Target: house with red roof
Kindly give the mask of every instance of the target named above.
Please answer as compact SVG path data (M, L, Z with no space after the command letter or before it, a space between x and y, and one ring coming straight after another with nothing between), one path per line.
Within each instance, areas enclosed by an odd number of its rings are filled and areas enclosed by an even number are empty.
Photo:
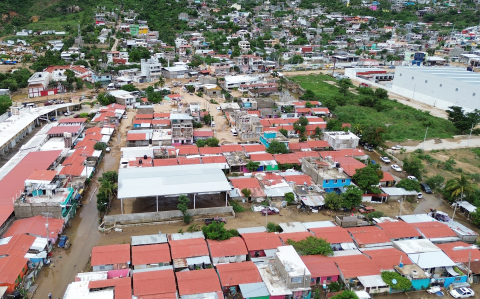
M255 171L278 171L278 165L274 158L272 154L266 153L252 153L254 154L250 154L250 157L251 161L260 163L259 168Z
M320 255L308 255L306 256L301 256L301 258L307 268L311 274L311 278L310 285L319 285L328 284L332 282L338 282L340 273L334 261L327 257Z
M98 246L92 248L91 261L91 265L94 271L99 271L114 270L125 269L129 268L130 262L130 244L114 244L116 245Z
M312 150L308 143L304 142L301 142L297 143L289 143L289 148L290 152L294 152L292 153L299 152L303 152L310 151Z
M215 298L224 299L223 291L222 290L217 272L213 269L203 269L205 270L200 270L181 272L177 272L175 273L177 281L179 293L180 297L188 295L197 295L198 298Z
M404 265L411 265L412 263L406 254L399 250L395 248L382 248L384 249L372 250L366 250L362 253L370 258L371 258L374 263L383 271L390 271L395 269L393 268L401 263Z
M262 278L255 264L251 261L247 261L239 263L219 264L215 266L219 277L221 286L223 291L225 295L230 293L233 288L237 293L239 290L239 286L242 284L256 283L263 282Z
M299 152L294 152L294 153L298 158L300 160L305 157L312 157L316 158L320 157L318 152L312 151L301 151Z
M442 243L459 241L460 239L454 231L447 225L443 223L436 221L430 222L421 222L413 224L420 233L424 239L429 239L433 243Z
M264 232L259 233L252 233L242 234L241 236L245 243L248 251L251 258L265 257L266 256L273 257L279 246L283 246L277 234Z
M112 298L119 299L127 299L131 298L132 289L131 278L129 277L119 277L114 279L109 279L89 281L88 284L88 293L104 290L113 290L114 294ZM74 298L75 294L76 296L80 292L72 294L72 297L64 296L65 299Z
M46 229L47 219L43 216L39 215L37 216L31 217L23 219L19 219L13 222L9 229L4 233L3 238L19 235L25 234L36 237L46 237ZM48 225L49 234L48 239L54 244L56 243L58 236L62 234L64 228L65 220L63 219L49 218L48 221L49 227Z
M303 174L288 175L287 173L282 173L283 178L288 182L292 182L296 185L300 185L305 186L303 185L309 186L314 185L314 183L311 177L307 175Z
M394 187L396 183L396 181L392 175L389 172L385 171L382 173L384 174L382 179L380 179L380 185L384 187Z
M384 231L378 227L374 226L363 226L361 227L347 228L348 233L349 232L357 247L364 248L378 247L387 246L391 246L392 244L390 238L386 235Z
M195 145L175 145L175 148L178 152L178 156L184 156L195 155L199 155L199 148Z
M198 149L201 156L209 156L216 155L214 156L222 155L223 153L220 147L202 147Z
M288 243L288 240L292 240L292 241L296 242L300 241L305 240L309 237L315 237L313 234L307 231L304 231L300 232L294 232L282 233L278 234L279 237L283 245L283 246L288 245L293 245Z
M203 164L217 164L222 169L229 169L229 166L226 159L222 154L222 156L218 155L214 155L210 156L202 156L201 159Z
M415 239L422 238L422 236L413 224L400 221L395 222L387 222L377 223L377 226L381 228L390 239L392 241Z
M151 133L146 133L133 131L129 131L127 134L127 145L128 147L147 146L150 144L151 137Z
M242 145L236 144L224 144L220 146L221 148L223 153L238 152L244 152L244 147L243 149Z
M265 147L263 144L246 144L241 146L244 148L245 153L249 154L258 153L265 153L266 148Z
M163 166L167 166L178 165L178 162L177 158L168 158L164 159L154 159L153 161L153 165L154 167Z
M310 228L309 231L318 238L324 239L330 244L333 249L339 250L355 248L356 247L352 247L353 243L352 238L349 233L346 229L339 226L335 226L333 227L324 227ZM347 244L348 248L342 248L342 244Z
M356 279L360 277L376 275L381 275L381 270L376 264L372 262L370 258L362 254L352 254L354 255L349 255L334 257L329 258L336 263L339 270L341 279L346 283L349 283L351 279Z
M201 238L193 238L191 239L173 240L169 240L170 250L171 248L171 254L175 271L187 268L191 270L195 269L195 266L203 268L211 264L209 254L209 250L205 239Z
M142 272L133 272L133 295L139 298L150 298L173 299L177 299L178 297L174 272L171 268L169 269L163 269L154 271Z
M171 264L172 259L170 253L170 248L167 242L162 244L152 244L148 245L132 246L131 250L132 262L133 270L142 269L172 265Z
M185 165L198 164L202 164L202 162L200 158L199 157L193 158L182 157L178 157L177 160L179 165Z
M245 243L243 239L239 237L232 237L231 239L225 240L220 241L207 239L207 243L210 254L212 261L215 266L219 264L228 263L236 263L245 262L247 257L248 253Z
M240 191L246 188L250 190L251 191L251 195L250 195L252 198L265 197L266 195L258 180L256 178L248 177L240 177L236 178L232 177L231 176L230 181L238 197L242 197L246 196Z
M214 132L211 130L194 130L193 133L193 137L195 141L198 140L205 140L209 138L213 138L214 136Z
M284 164L297 165L301 165L301 163L299 159L294 153L289 153L291 154L275 154L274 157L278 164Z

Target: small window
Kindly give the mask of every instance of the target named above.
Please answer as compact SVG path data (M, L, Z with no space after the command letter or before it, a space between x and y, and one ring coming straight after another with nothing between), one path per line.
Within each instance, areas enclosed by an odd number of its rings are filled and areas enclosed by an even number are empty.
M338 182L338 180L334 180L334 184L337 184Z
M325 183L328 184L329 184L329 180L325 180Z
M346 183L346 179L342 179L342 183Z
M302 277L292 277L291 279L291 283L301 283L302 281Z
M414 78L415 77L412 77L412 81Z
M458 91L458 88L456 88L455 91Z
M428 83L428 80L425 80L425 83Z
M399 76L402 76L402 73L400 73Z
M476 96L476 92L475 94L474 92L472 96Z
M332 281L332 277L327 277L327 281Z
M442 84L440 84L439 87L442 87Z

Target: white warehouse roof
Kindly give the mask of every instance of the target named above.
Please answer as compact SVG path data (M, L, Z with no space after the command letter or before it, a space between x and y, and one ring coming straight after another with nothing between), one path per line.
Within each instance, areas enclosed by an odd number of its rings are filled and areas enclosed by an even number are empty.
M156 196L199 193L210 192L224 192L232 189L226 178L222 170L215 165L209 164L199 164L197 165L184 165L146 168L125 168L119 169L118 184L118 198L130 198Z

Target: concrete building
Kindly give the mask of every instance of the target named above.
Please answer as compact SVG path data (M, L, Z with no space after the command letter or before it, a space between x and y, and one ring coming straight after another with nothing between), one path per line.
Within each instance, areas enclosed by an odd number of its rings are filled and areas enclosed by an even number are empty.
M193 144L194 137L193 134L193 118L185 113L171 113L170 117L172 132L172 145L179 144L177 145L184 144Z
M180 65L181 66L165 67L163 69L163 73L166 79L167 78L171 78L169 79L176 78L184 78L186 73L188 72L188 71L187 67Z
M116 102L121 105L128 106L133 105L136 101L136 97L130 92L123 90L116 90L112 91L109 91L108 93L116 98Z
M161 75L162 77L162 64L159 62L157 57L153 56L149 59L141 59L141 71L142 75L147 77L147 80L152 79L158 79Z
M315 183L321 187L327 192L335 192L339 193L344 187L350 185L352 179L345 173L343 168L337 167L337 163L329 158L325 158L306 157L302 159L302 171L306 174L310 175Z
M334 150L347 149L353 149L357 147L359 143L360 138L354 134L349 131L348 132L340 131L338 132L324 132L323 135L323 140L327 141Z
M462 68L446 67L438 67L434 68L422 67L397 67L395 71L395 77L392 84L392 92L435 107L446 110L451 106L458 106L462 107L467 111L471 111L475 109L480 109L480 102L478 99L480 96L480 74L473 72L469 72Z
M236 87L238 88L243 84L250 84L259 83L260 81L259 77L255 76L242 75L238 75L236 76L225 76L225 81L223 84L225 89L231 89Z

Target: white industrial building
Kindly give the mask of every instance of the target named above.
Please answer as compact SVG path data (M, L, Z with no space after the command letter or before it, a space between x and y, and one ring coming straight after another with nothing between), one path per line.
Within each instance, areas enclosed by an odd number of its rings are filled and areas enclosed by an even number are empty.
M396 69L391 91L398 94L435 107L446 110L451 106L458 106L463 107L468 112L476 109L480 109L480 74L467 71L463 68L447 67L397 67Z
M225 76L224 88L227 89L231 89L236 87L238 88L243 84L253 84L258 83L260 82L259 77L255 76L241 75L238 75L234 76Z

